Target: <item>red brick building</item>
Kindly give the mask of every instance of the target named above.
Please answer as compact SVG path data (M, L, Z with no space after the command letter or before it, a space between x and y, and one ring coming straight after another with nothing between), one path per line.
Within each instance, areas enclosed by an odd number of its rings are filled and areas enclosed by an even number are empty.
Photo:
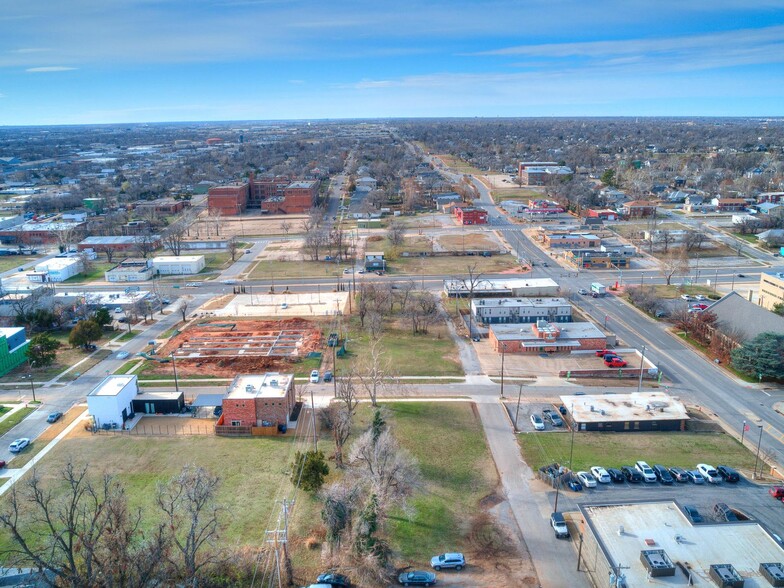
M656 214L656 206L654 203L647 201L631 201L621 206L621 211L624 216L628 218L643 218L653 216Z
M582 350L603 349L607 344L607 337L598 327L588 322L573 322L556 325L545 320L540 320L530 325L510 324L490 324L489 340L493 349L498 353L529 353L552 352L568 352L574 350Z
M295 405L295 390L293 374L267 373L259 375L237 375L228 390L227 396L222 400L222 427L265 427L286 425Z
M599 218L606 221L613 221L618 219L618 213L612 210L607 209L603 210L595 209L588 209L586 213L586 217L591 218Z
M210 211L218 209L223 216L233 216L238 215L246 210L250 185L246 183L221 186L211 187L208 191L208 207Z
M289 214L299 213L303 213L312 208L316 200L318 193L318 181L299 181L290 184L284 190L284 202L282 211Z
M136 203L134 207L135 211L141 211L147 208L152 208L155 213L166 215L171 215L179 213L185 208L190 206L189 202L182 200L175 200L171 198L164 198L151 201L144 201Z
M735 212L744 210L748 205L744 199L738 198L714 198L711 203L716 206L716 207L719 212Z
M264 176L257 178L251 173L249 177L250 190L248 202L248 209L263 208L262 202L271 198L279 197L283 197L285 188L291 184L293 180L290 176Z
M474 225L487 224L487 211L481 208L467 207L454 207L454 213L459 224L464 225Z

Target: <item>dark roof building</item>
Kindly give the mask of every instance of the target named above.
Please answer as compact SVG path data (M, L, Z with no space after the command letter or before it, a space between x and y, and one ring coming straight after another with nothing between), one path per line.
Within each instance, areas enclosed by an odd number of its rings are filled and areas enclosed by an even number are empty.
M709 306L705 311L714 313L717 317L718 326L724 330L728 330L738 334L742 340L751 339L764 332L784 332L784 318L762 307L747 300L737 293L733 291Z

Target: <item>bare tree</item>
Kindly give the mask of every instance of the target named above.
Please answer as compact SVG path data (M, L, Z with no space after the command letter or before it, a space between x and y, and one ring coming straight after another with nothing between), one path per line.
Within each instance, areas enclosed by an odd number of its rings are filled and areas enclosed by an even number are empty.
M153 252L154 252L158 245L158 237L149 233L145 233L136 236L134 239L134 248L137 254L142 258L146 258Z
M698 250L698 251L702 249L703 245L708 238L708 236L702 228L697 228L699 229L687 231L684 237L684 246L687 251Z
M672 231L665 229L661 229L656 232L653 238L656 244L662 246L664 254L667 254L671 245L675 242L675 236Z
M105 253L108 263L112 263L113 258L116 252L112 246L108 245L101 245L93 247L96 253Z
M208 213L208 226L212 226L216 237L220 237L220 232L223 225L223 219L221 210L216 208L211 208ZM208 230L208 236L209 234L209 228Z
M483 281L483 274L477 271L477 263L467 265L466 270L466 275L454 278L452 279L459 284L466 293L468 298L469 314L469 337L473 335L473 328L471 311L470 310L475 291Z
M353 415L344 402L334 402L321 411L321 418L324 425L332 434L335 445L335 450L334 455L336 468L344 468L343 452L343 448L351 433L353 424Z
M187 225L181 221L177 221L165 229L162 235L162 245L169 250L173 256L178 256L181 254L188 229Z
M330 230L328 236L328 242L338 261L341 261L346 255L346 248L344 244L345 239L345 235L340 226L336 224Z
M350 463L359 480L377 497L381 506L385 510L394 506L405 506L406 499L416 490L422 487L421 473L415 461L408 452L401 448L388 427L375 440L372 429L363 433L352 446L349 456Z
M331 551L340 547L343 537L351 530L354 514L359 497L359 488L345 479L328 486L321 491L321 498L324 504L321 515L326 528L326 538Z
M321 249L324 247L328 240L324 231L320 229L315 229L306 234L304 246L312 261L318 261L319 259Z
M288 235L292 227L292 224L287 220L283 220L280 226L285 236L289 236Z
M179 301L179 307L178 309L181 314L183 324L186 320L186 319L188 308L188 301L183 298L182 297Z
M405 227L399 220L392 220L388 226L387 237L390 243L394 247L402 246L404 241Z
M231 257L232 262L235 262L239 249L239 244L235 236L231 236L227 241L226 247Z
M89 273L93 271L94 266L92 258L90 253L83 251L77 255L81 266L81 271L84 273Z
M411 320L413 334L427 334L430 325L434 323L439 317L437 297L428 291L420 291L410 298L404 312Z
M392 367L391 361L384 354L381 337L371 337L367 351L364 355L357 372L357 376L362 386L370 398L372 406L377 406L378 391L384 386L385 379L389 377Z
M219 561L220 555L215 545L220 531L219 516L222 510L215 502L216 494L221 479L211 475L203 468L192 465L185 465L180 474L173 478L165 485L160 485L157 491L156 502L166 517L168 527L171 531L171 540L176 553L179 557L172 563L179 569L186 586L196 588L202 570L207 566Z
M159 568L166 542L160 528L153 532L151 541L143 543L139 525L140 513L129 515L124 491L115 479L107 475L102 477L99 483L94 483L87 477L88 465L78 468L69 462L60 473L60 483L55 491L46 488L36 472L24 483L25 491L20 493L15 485L11 492L9 509L0 516L0 525L10 536L12 543L7 551L5 564L14 567L33 567L43 572L38 580L50 586L145 586ZM123 582L117 576L117 566L124 562L130 562L130 567L125 569ZM101 584L107 573L113 574L117 581L112 584Z
M667 285L671 285L672 278L677 274L686 275L689 270L689 261L684 252L679 253L671 253L665 256L663 256L660 262L660 272L665 279Z
M80 231L78 229L76 225L71 226L67 226L67 223L60 223L64 226L54 231L54 233L59 247L61 251L69 251L71 247L75 245L79 240Z

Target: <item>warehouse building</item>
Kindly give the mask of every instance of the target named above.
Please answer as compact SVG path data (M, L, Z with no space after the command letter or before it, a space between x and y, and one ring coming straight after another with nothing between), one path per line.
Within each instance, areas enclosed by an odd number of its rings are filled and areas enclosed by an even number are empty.
M80 273L82 265L81 259L74 257L56 257L35 265L33 272L26 273L28 278L31 282L62 282Z
M589 574L594 586L633 587L653 585L678 586L710 586L758 588L784 585L784 549L762 525L753 520L692 523L678 502L672 501L652 501L635 503L580 505L578 513L568 515L581 538L578 569Z
M109 282L128 282L145 281L151 279L154 274L154 270L152 266L152 260L143 258L127 258L122 261L116 266L105 273L105 279Z
M161 275L187 275L196 274L203 270L205 266L205 259L203 255L191 255L187 256L160 256L152 258L152 265L154 270Z

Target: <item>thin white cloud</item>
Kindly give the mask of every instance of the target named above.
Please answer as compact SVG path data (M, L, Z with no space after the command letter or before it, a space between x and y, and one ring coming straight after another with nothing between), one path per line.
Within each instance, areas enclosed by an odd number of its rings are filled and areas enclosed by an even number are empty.
M78 68L74 67L62 66L43 66L41 67L36 67L28 68L24 71L31 73L42 73L61 72L77 70Z
M52 51L48 48L20 48L18 49L14 49L8 52L14 54L18 54L22 55L39 53Z

